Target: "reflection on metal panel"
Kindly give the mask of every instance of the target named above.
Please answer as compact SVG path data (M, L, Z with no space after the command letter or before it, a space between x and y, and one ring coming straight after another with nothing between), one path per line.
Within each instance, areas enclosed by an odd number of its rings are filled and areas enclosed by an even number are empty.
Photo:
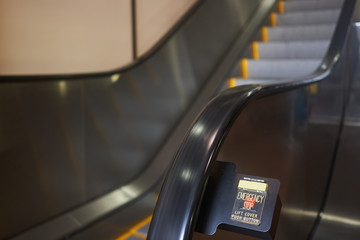
M360 168L360 163L359 159L360 153L359 147L360 139L360 81L360 50L359 52L360 27L355 24L352 29L352 33L349 38L348 55L348 60L347 64L350 68L347 72L352 80L348 101L346 107L345 118L333 175L324 212L321 216L321 220L314 239L318 240L333 239L339 239L354 240L360 238L360 208L359 204L360 200L358 173ZM355 72L351 71L355 68Z
M312 95L306 86L295 90L258 100L252 103L240 114L223 145L219 156L219 160L235 162L239 173L261 176L279 179L281 183L280 196L283 206L277 231L276 240L289 239L299 240L306 239L316 218L322 199L327 181L328 174L340 124L343 94L345 90L342 81L336 75L318 84L322 92L328 92L332 93L335 89L340 98L335 98L341 103L334 105L327 101L328 94ZM312 119L326 116L322 110L326 110L332 120L330 124L326 121L316 122Z

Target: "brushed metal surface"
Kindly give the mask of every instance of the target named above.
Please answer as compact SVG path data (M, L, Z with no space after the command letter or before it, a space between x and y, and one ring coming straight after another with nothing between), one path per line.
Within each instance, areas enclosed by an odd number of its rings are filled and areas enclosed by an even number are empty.
M320 208L327 180L338 131L340 125L341 103L334 109L332 116L335 120L331 124L312 122L312 119L318 116L321 105L318 100L327 96L323 94L312 97L307 88L303 87L299 89L257 100L249 104L235 122L223 144L218 159L224 161L230 161L237 164L237 172L250 175L275 178L281 181L280 196L282 208L275 239L282 240L290 239L299 240L306 239L317 216L318 209ZM323 91L326 80L318 84L319 88ZM344 94L340 86L335 86L338 94ZM241 239L249 239L243 235ZM312 211L312 215L305 214ZM216 235L212 238L216 239Z
M315 83L328 78L333 71L340 58L350 23L354 1L346 1L336 30L328 52L321 65L312 75L295 79L280 80L273 84L256 86L243 86L227 90L222 93L211 101L198 116L189 130L174 159L174 163L169 171L161 192L153 217L147 239L190 239L196 220L198 208L212 165L216 158L220 147L232 124L236 117L250 100L285 91ZM301 104L304 97L300 95L294 95L300 99L300 106L296 108L300 117L295 119L301 125L304 121L304 110ZM289 105L294 97L282 99L279 103ZM302 158L301 154L294 156L294 164L298 163ZM285 227L285 234L279 234L280 238L290 239ZM307 228L306 235L310 232L312 224L304 224L304 228ZM285 129L291 129L289 125L294 122L289 118ZM320 196L315 207L320 207L322 196ZM294 199L295 203L303 204L301 199ZM287 117L291 116L291 111L284 111ZM291 135L285 131L286 135L292 140ZM328 177L324 177L322 182L326 182ZM290 229L290 235L295 233ZM317 213L311 220L315 220ZM295 171L299 169L295 167Z
M333 239L339 239L354 240L360 238L360 208L359 204L360 199L358 174L360 168L360 164L359 160L360 154L359 144L360 140L360 113L359 109L360 99L360 53L359 49L360 41L360 26L355 23L352 30L352 35L349 42L351 43L348 50L350 57L348 61L348 65L354 67L355 71L348 70L352 83L346 108L343 130L341 135L339 147L331 183L324 211L321 216L321 220L315 235L314 239L318 240Z

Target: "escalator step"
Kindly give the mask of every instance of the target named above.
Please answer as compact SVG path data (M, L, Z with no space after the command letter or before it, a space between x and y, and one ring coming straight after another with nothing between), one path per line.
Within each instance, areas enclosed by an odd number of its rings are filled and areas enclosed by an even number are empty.
M278 26L297 25L302 25L325 24L335 24L339 16L340 12L340 10L335 9L337 10L318 10L314 11L294 12L286 12L282 14L276 14L276 25Z
M285 26L273 27L267 28L267 41L300 41L321 40L329 40L332 36L333 32L335 28L335 25L329 25L312 25L290 26Z
M259 59L296 59L294 58L301 59L316 59L321 58L324 56L329 45L329 41L321 40L323 41L302 41L280 42L266 42L268 43L261 42L253 43L253 51L258 51L258 53L254 53L255 55L258 54ZM254 47L255 44L259 45L256 47Z
M137 232L144 235L147 235L148 231L149 231L150 223L149 223L144 226L138 229Z
M114 240L133 240L146 239L147 234L152 216L149 217L142 221L137 224L130 229L128 231L117 238Z
M293 78L297 76L301 76L309 74L315 71L318 66L320 65L321 59L294 60L260 60L244 59L241 61L247 61L247 64L241 64L242 68L247 66L247 69L242 69L243 76L246 78L258 78L262 79L285 78Z
M125 240L142 240L145 238L134 236L130 236L130 237Z
M285 1L284 4L284 12L306 11L312 10L329 9L340 9L343 3L343 0L323 0L311 1L307 0L309 1Z
M279 81L276 79L253 79L255 78L250 79L240 78L234 78L236 77L228 79L226 88L231 88L239 86L248 85L255 85L253 84L259 85L268 84L272 82Z

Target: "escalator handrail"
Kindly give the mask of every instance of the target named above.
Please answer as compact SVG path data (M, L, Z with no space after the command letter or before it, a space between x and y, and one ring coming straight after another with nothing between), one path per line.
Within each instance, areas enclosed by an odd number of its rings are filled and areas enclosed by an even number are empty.
M204 108L194 121L186 134L182 143L175 157L161 190L151 223L147 239L150 240L180 240L191 239L191 234L194 229L199 208L209 175L223 141L230 129L233 123L242 110L250 101L266 96L324 80L331 74L335 66L339 61L341 54L346 42L347 34L351 21L352 15L356 0L345 0L343 7L328 50L319 68L312 74L308 76L291 79L273 81L268 84L247 85L226 90L221 93L210 101Z

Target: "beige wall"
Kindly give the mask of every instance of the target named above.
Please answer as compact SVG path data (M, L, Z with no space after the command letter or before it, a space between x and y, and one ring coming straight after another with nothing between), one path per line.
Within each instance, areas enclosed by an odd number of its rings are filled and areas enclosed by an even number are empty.
M147 52L161 37L167 33L171 28L193 5L197 0L136 0L137 32L137 52L139 56L140 56Z
M88 72L109 70L131 62L132 58L131 21L130 0L21 0L0 0L0 74L43 74Z
M133 61L132 50L131 0L0 0L0 75L39 74L80 73L107 71L127 65ZM192 5L196 0L137 0L137 17L138 51L140 55L148 51L181 17Z

